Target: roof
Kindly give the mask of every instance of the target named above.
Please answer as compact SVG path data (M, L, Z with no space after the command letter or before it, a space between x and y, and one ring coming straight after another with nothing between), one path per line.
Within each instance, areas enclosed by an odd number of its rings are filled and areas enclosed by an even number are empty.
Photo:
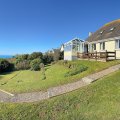
M120 36L120 19L113 21L106 24L94 33L89 37L85 40L89 42L99 41L101 40L101 41L105 39L116 37Z
M63 44L65 45L75 41L78 42L84 42L84 40L77 38L75 38Z

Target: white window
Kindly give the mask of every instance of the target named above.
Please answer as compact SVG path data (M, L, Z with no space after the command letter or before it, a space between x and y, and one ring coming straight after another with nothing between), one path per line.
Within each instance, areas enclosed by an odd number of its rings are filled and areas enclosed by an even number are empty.
M100 50L105 50L105 42L101 42L100 45Z
M95 50L96 50L96 44L92 44L92 49Z
M88 46L89 52L92 52L92 44L89 44Z
M99 34L101 34L105 31L103 30L99 32L101 33Z
M116 28L114 27L113 27L109 30L112 31Z
M120 49L120 40L116 40L116 49Z

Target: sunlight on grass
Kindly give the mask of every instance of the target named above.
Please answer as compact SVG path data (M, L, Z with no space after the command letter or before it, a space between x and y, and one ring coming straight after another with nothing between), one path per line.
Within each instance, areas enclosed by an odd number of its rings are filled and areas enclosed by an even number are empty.
M1 103L0 106L0 118L4 120L15 119L35 120L48 120L52 119L57 120L119 120L120 118L120 71L118 71L102 79L97 81L90 85L77 90L60 96L49 99L50 100L45 100L41 102L32 103L16 104L9 104Z
M0 75L0 88L7 91L14 93L30 92L35 91L45 90L51 87L52 87L64 84L75 81L79 80L83 77L92 73L97 72L101 70L109 67L116 64L120 63L120 61L103 62L91 61L73 61L69 63L76 63L77 65L81 65L81 64L88 67L89 68L85 71L79 74L73 76L67 77L65 77L65 75L70 69L61 65L57 64L45 67L47 68L44 69L46 69L45 73L46 75L46 79L44 80L41 79L41 71L32 71L28 70L18 71L10 73Z

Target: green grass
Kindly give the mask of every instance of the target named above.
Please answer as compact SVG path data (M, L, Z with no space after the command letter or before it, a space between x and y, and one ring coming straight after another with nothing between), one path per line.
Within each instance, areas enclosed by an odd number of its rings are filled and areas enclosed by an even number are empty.
M97 81L90 85L72 92L56 97L41 102L31 103L13 104L9 104L1 103L0 106L0 119L3 120L120 120L120 71L113 73L109 76Z
M85 76L90 74L101 70L109 67L116 64L120 63L120 61L103 62L89 61L72 61L71 63L81 64L88 67L89 68L85 71L79 74L73 76L67 77L65 77L65 74L69 71L71 71L68 68L58 64L53 65L49 66L46 67L46 73L45 71L46 77L48 79L42 80L42 76L40 71L29 71L31 70L18 71L1 75L0 76L0 88L7 91L14 93L18 93L29 92L36 91L45 90L51 87L60 85L75 81L76 81Z

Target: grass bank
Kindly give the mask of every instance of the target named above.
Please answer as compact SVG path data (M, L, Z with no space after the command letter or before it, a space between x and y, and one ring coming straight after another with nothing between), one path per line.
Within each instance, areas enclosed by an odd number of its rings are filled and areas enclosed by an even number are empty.
M90 85L70 93L65 94L51 99L36 103L12 104L8 104L0 103L0 119L3 120L52 120L119 120L120 118L120 71L118 71L98 81L97 81Z
M45 90L51 87L52 87L64 84L71 82L76 81L82 78L83 77L95 72L97 72L104 69L116 64L119 64L120 62L120 61L101 62L95 61L73 61L69 63L74 63L78 65L78 66L81 65L87 66L88 68L87 70L79 74L73 76L65 77L65 74L71 70L66 67L65 67L62 65L56 64L49 66L46 67L46 73L45 71L46 77L46 79L44 80L41 79L41 75L42 76L40 71L32 71L28 70L18 71L13 72L0 75L0 88L7 91L14 93L32 92L35 91Z

